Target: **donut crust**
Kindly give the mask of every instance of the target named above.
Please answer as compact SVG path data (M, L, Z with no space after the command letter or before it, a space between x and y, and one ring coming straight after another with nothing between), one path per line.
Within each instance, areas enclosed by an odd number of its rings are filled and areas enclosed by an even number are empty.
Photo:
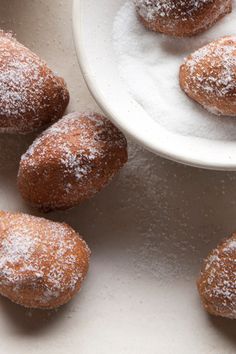
M146 28L156 32L160 32L172 36L181 37L188 36L192 36L204 31L215 24L221 18L232 11L232 0L134 0L138 16L140 20Z
M87 273L90 253L88 246L74 230L66 224L59 223L21 213L12 213L0 211L0 247L1 251L0 260L0 294L8 298L12 301L25 307L33 308L50 309L60 306L66 303L78 292Z
M24 134L32 132L44 126L61 118L69 102L69 93L63 79L55 75L48 67L45 62L27 48L18 42L11 34L0 31L0 132L5 133L19 133Z
M210 112L217 115L236 116L236 36L226 36L207 45L201 48L186 58L184 63L180 68L179 79L182 90L191 98L197 102Z
M92 113L73 113L66 116L47 130L39 137L22 157L21 160L18 175L18 186L21 194L25 201L45 211L57 209L66 209L74 206L91 197L99 191L105 186L124 164L127 160L127 143L123 134L106 118L98 114Z
M205 260L198 280L197 285L203 306L207 312L213 315L236 319L236 242L236 232L231 237L222 241L208 256Z

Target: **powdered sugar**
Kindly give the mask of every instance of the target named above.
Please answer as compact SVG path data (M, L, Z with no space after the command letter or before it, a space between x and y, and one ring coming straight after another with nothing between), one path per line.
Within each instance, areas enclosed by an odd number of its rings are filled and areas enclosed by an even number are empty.
M124 4L118 13L114 23L113 36L114 49L117 55L117 61L120 74L127 87L132 96L155 121L169 130L178 134L211 139L231 140L235 140L236 134L236 126L234 118L225 117L220 118L207 112L197 104L184 95L179 86L179 68L185 57L192 52L213 40L222 36L235 33L235 29L236 13L235 9L236 1L233 2L234 11L216 24L213 28L199 36L184 39L172 38L146 30L137 18L134 6L131 0ZM208 107L208 109L215 113L217 107Z
M235 239L231 240L226 244L228 245L224 248L224 252L236 252L236 239L234 240Z
M17 264L20 260L24 263L29 260L32 254L35 249L35 245L37 237L36 235L30 236L30 231L27 227L23 227L21 231L17 230L13 232L8 232L8 236L4 239L1 245L1 250L0 267L5 266L8 262ZM22 233L24 236L24 242L22 242Z

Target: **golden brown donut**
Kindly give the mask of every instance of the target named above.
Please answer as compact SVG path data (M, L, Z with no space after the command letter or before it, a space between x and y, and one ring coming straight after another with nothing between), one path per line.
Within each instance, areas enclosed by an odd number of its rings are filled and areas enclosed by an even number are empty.
M139 19L140 19L144 26L151 30L173 36L183 37L184 36L191 36L203 31L210 27L218 20L226 14L231 12L232 8L232 0L134 0Z
M206 109L212 113L219 115L236 116L236 36L228 36L212 42L201 48L186 58L184 63L180 68L180 85L181 87L189 97L196 101Z
M70 300L80 288L83 280L87 273L90 253L88 246L72 228L66 224L59 223L21 213L12 213L0 211L0 293L14 302L23 306L33 308L51 309L64 304Z
M65 209L73 206L91 197L105 186L124 164L127 160L127 143L123 134L106 118L98 114L73 113L66 116L52 126L41 135L21 158L18 176L18 186L22 196L28 203L45 211L57 209Z
M218 247L211 252L204 262L200 276L197 283L200 296L204 307L210 314L236 319L236 234L233 235L219 244Z
M11 34L0 31L0 132L15 133L28 133L38 129L42 126L55 121L61 118L69 102L69 94L63 79L55 75L40 58L17 41Z

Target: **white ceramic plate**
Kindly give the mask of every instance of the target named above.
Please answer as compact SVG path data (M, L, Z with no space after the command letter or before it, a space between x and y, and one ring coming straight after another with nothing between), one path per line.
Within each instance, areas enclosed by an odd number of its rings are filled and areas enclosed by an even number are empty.
M232 170L236 170L236 142L220 140L197 139L175 134L165 129L151 119L143 109L131 96L119 76L118 68L115 54L112 43L112 31L114 18L118 10L126 0L74 0L74 8L73 12L74 22L74 31L75 43L80 64L85 79L91 92L98 103L114 122L118 126L127 134L132 137L139 143L155 153L173 160L190 165L211 169Z

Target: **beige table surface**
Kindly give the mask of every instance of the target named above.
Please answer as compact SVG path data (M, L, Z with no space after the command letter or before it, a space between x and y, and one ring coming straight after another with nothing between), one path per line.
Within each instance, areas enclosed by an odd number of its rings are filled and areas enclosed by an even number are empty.
M92 249L92 258L89 276L80 294L71 302L57 311L48 312L28 311L0 297L0 353L18 354L41 353L103 354L110 353L146 354L182 353L231 354L236 352L236 324L232 321L208 317L201 309L195 285L195 281L202 259L218 241L236 229L236 173L212 172L182 166L155 156L130 143L130 161L111 185L93 199L70 211L48 214L48 218L66 221L82 233ZM0 22L2 28L14 31L19 40L43 57L57 71L67 80L71 95L69 111L98 109L85 86L77 62L74 50L71 25L71 0L1 0ZM0 136L0 208L8 210L22 210L38 215L37 211L28 209L19 196L16 186L16 175L20 157L34 137Z

